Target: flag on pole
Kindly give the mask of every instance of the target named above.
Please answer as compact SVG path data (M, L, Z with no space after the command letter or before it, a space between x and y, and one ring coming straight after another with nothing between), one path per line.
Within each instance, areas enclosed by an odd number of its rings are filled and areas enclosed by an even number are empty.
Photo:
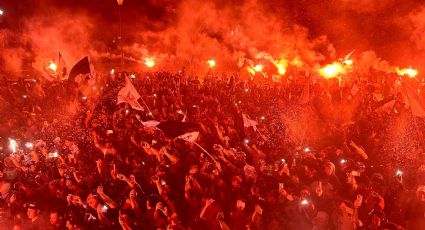
M249 116L245 114L242 114L243 121L245 129L246 128L253 127L254 131L255 131L258 129L256 128L257 122L249 118Z
M67 67L64 59L60 52L59 51L58 66L58 71L57 76L59 81L60 80L64 79L64 78L67 74Z
M196 132L192 132L186 133L175 138L180 139L181 139L188 142L196 142L197 139L199 135L199 132L195 131Z
M410 85L407 83L403 83L402 91L406 104L409 104L412 114L417 117L425 117L425 98L421 95L419 95L417 91Z
M132 83L128 77L125 78L126 81L125 86L119 91L117 101L117 105L121 103L128 103L133 109L141 111L144 111L144 108L139 104L138 99L141 98L141 97Z
M160 122L155 120L150 120L145 122L141 121L141 122L143 126L151 128L157 127Z
M395 104L395 99L392 100L375 109L374 111L380 113L378 112L383 112L390 113L393 108Z
M79 75L80 74L87 74L91 73L90 70L90 66L89 61L87 56L82 59L76 64L74 65L70 71L68 79L68 82L75 82L75 77Z

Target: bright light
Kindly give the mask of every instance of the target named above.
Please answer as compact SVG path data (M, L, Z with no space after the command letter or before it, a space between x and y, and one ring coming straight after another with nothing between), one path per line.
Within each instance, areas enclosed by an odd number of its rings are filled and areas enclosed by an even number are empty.
M398 75L403 76L407 75L408 77L412 78L416 77L416 76L418 73L418 71L414 69L410 68L406 68L402 69L396 68L396 71Z
M9 139L9 146L10 150L14 153L16 153L17 149L17 142L13 139Z
M305 147L304 149L304 153L305 151L306 153L311 151L312 150L308 147Z
M84 96L83 95L82 100L86 100L87 98L88 97Z
M319 70L320 76L321 74L325 79L337 77L340 73L341 74L345 73L345 70L341 64L337 63L333 63L333 64L326 65L326 66Z
M285 74L287 70L286 69L288 64L286 60L282 60L278 61L275 61L273 62L276 67L278 71L279 75L283 75Z
M346 59L348 60L344 60L342 63L346 65L350 65L350 67L353 63L354 62L350 59Z
M249 139L244 139L244 141L247 145L249 143Z
M183 113L182 110L178 110L177 113L182 114Z
M254 66L254 70L257 72L261 72L263 70L263 66L259 64L258 64Z
M136 77L136 75L135 74L132 74L131 73L130 78L135 79Z
M402 171L398 170L396 172L396 176L400 176L404 173Z
M261 120L265 120L265 117L263 116L260 117Z
M4 14L4 10L0 9L0 16L3 16Z
M57 66L54 62L50 62L49 66L47 67L50 69L55 72L56 72L57 68Z
M115 72L115 69L111 69L110 73L112 76Z
M305 199L304 198L301 202L302 205L308 205L308 201Z
M209 66L209 68L214 68L216 65L216 61L213 59L208 60L207 62Z
M32 149L33 148L33 144L31 142L27 142L26 144L25 142L25 147L29 149Z
M340 162L341 164L345 164L347 161L344 159L343 158Z
M144 64L149 68L151 68L155 66L155 61L153 57L146 57L144 60Z

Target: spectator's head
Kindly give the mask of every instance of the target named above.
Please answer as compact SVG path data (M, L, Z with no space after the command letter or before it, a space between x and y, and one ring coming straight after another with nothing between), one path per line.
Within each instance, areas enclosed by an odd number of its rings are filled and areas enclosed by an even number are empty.
M33 203L29 203L27 206L27 215L30 220L33 221L38 218L40 213L40 209L37 204Z
M58 212L56 211L51 211L49 217L49 221L51 225L55 225L55 226L60 224L61 218Z
M88 207L92 207L91 208L96 210L99 203L99 201L97 195L93 194L89 194L86 200L88 205L90 206Z

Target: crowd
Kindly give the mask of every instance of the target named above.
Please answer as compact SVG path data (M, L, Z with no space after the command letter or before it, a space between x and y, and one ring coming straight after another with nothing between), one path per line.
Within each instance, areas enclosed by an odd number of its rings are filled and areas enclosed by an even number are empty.
M425 229L425 167L422 154L421 131L425 121L411 116L397 88L397 77L387 81L354 79L343 84L330 80L312 80L304 75L287 78L278 83L245 79L235 76L220 78L210 74L201 80L181 72L175 74L157 72L148 74L135 74L119 73L102 77L97 80L82 80L79 87L64 81L49 82L20 80L16 82L3 81L0 86L0 131L2 146L0 150L0 229L209 229L213 230L264 229ZM142 97L139 101L145 110L136 110L125 103L117 105L117 94L124 87L125 77L131 77L135 87ZM396 137L388 141L390 129L403 121L408 124L407 137ZM200 132L196 141L185 141L177 136L193 131ZM170 123L164 129L145 123L152 120ZM408 144L389 145L402 139ZM386 104L393 99L392 107Z

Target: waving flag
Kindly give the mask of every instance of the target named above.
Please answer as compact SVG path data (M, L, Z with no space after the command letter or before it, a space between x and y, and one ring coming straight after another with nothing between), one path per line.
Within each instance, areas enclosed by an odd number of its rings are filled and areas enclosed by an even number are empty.
M160 122L155 120L150 120L145 122L141 121L141 122L143 126L151 128L156 127L160 124Z
M199 132L189 132L191 133L186 133L175 138L180 139L181 139L188 142L195 142L197 139L199 135Z
M375 112L383 112L390 113L393 108L395 104L395 100L394 99L390 101L375 109Z
M59 51L58 66L58 71L57 76L58 74L58 79L60 80L64 79L64 78L67 74L67 67L64 59L60 52Z
M124 103L128 103L133 109L141 111L144 111L144 108L139 104L138 99L141 98L141 97L134 86L131 82L129 78L126 78L126 82L124 87L119 91L117 100L117 104Z
M246 128L253 127L254 131L255 131L258 129L256 128L257 122L249 118L249 116L245 114L242 114L243 121L245 129Z
M87 74L91 73L90 69L90 65L88 57L84 57L84 58L80 60L77 64L74 65L70 71L68 79L68 82L75 82L75 77L79 75L80 74Z
M421 95L419 95L415 89L410 85L407 83L403 83L402 93L406 103L410 105L410 108L413 115L417 117L425 117L425 98Z

